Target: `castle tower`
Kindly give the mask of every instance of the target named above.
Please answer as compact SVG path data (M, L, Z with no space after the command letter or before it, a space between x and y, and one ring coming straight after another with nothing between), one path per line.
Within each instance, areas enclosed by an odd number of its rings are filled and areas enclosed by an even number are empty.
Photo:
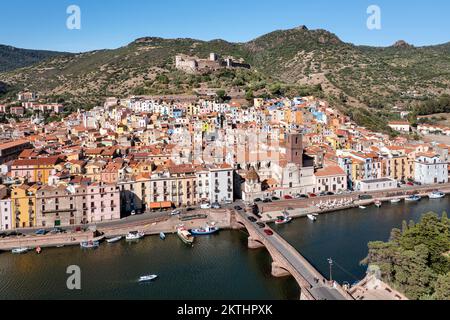
M286 158L288 162L289 163L293 163L298 165L302 168L303 158L303 151L302 134L298 133L289 133L287 134L286 145Z

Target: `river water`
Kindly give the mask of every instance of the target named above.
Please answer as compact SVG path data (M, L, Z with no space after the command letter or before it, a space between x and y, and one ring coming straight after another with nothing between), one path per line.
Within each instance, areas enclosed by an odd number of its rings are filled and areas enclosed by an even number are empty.
M264 249L256 250L247 250L247 235L242 231L223 231L216 235L205 237L197 237L193 248L186 247L175 235L169 235L164 242L157 237L148 237L135 243L122 242L114 244L102 244L97 250L82 250L78 247L44 249L40 256L32 252L22 255L15 255L5 252L0 254L0 299L225 299L229 300L248 299L298 299L299 291L293 278L276 279L271 276L271 258ZM278 232L307 258L321 273L329 277L328 257L333 259L332 276L336 281L353 283L363 278L367 268L358 264L367 254L367 242L375 240L387 241L392 228L401 226L403 220L418 220L424 212L434 211L440 214L450 206L450 197L438 200L423 200L417 203L385 204L380 208L373 206L365 210L353 209L323 215L315 222L300 218L288 225L272 227ZM67 277L66 270L69 265L78 265L81 270L81 290L68 290L66 284ZM145 284L136 283L139 276L147 274L159 274L159 280Z

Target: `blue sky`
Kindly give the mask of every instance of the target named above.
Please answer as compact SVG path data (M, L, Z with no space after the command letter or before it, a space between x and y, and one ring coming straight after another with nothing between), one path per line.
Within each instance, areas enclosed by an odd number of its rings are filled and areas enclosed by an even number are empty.
M77 52L106 48L117 48L143 36L157 36L167 38L187 37L205 40L220 38L230 41L243 42L277 29L286 29L305 24L311 29L326 29L338 35L343 41L367 45L388 46L401 39L416 45L425 45L442 43L450 41L450 2L446 0L338 0L229 0L225 1L207 0L27 0L2 0L0 7L0 43L23 48L44 49ZM376 4L381 8L382 30L370 30L365 26L368 16L366 12L368 5ZM66 28L67 7L73 4L81 7L81 30L70 30Z

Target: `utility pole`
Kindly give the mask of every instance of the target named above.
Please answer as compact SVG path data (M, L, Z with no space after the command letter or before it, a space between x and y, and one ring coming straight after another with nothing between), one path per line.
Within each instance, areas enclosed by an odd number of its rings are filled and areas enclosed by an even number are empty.
M332 270L333 262L332 258L329 258L328 261L329 265L330 281L331 282L333 281L332 276Z

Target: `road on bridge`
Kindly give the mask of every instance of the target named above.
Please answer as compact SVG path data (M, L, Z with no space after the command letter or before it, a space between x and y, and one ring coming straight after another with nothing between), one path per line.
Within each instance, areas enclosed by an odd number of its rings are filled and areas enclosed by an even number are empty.
M329 285L329 281L318 272L301 254L279 235L269 227L262 229L255 224L247 220L249 216L246 213L238 212L245 221L246 219L247 225L251 225L254 231L263 239L270 243L284 258L309 284L311 288L307 289L316 300L346 300L350 298L350 296L346 296L335 288ZM264 233L265 229L270 229L273 233L272 237Z

